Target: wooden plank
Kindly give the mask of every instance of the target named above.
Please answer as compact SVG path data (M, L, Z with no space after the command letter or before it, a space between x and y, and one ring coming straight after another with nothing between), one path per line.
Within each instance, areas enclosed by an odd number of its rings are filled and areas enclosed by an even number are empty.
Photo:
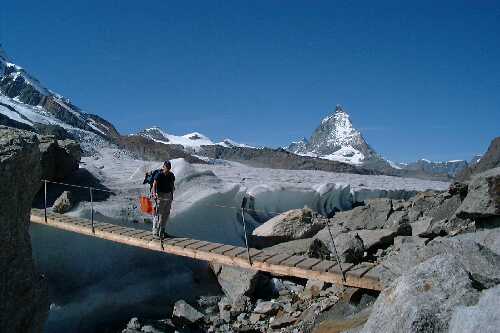
M317 264L311 267L310 269L314 271L323 272L327 272L329 268L333 267L335 264L335 262L330 261L326 260L322 260L324 261L321 261Z
M97 229L101 231L105 231L107 229L114 227L114 225L110 224L106 224L99 226L95 229Z
M222 245L224 246L215 249L209 252L212 253L219 254L223 254L225 252L229 251L234 248L235 248L235 246L227 245Z
M247 252L246 248L241 247L237 247L233 249L224 253L224 256L233 257L235 257L239 255L239 254L243 254Z
M354 266L347 271L346 274L348 276L357 277L355 278L360 278L373 267L373 265L366 263L361 263L361 264Z
M125 227L121 226L117 226L116 228L111 228L105 231L116 234L120 234L126 230Z
M294 267L299 263L307 259L307 257L295 255L282 262L281 265Z
M183 247L183 248L187 246L188 245L196 243L200 242L198 241L200 240L192 239L189 239L182 241L175 244L175 246L179 247Z
M322 260L315 258L307 258L306 260L301 262L296 265L296 267L308 270L312 267L320 262Z
M169 238L164 240L164 244L170 245L174 245L181 242L182 242L190 239L187 238Z
M258 255L263 252L263 251L252 248L249 249L250 256L252 259ZM241 254L237 255L237 257L245 258L248 259L248 255L246 250L245 248L245 252Z
M216 243L210 243L198 249L199 251L210 252L215 249L224 246L224 244Z
M140 232L130 235L128 236L133 238L140 239L142 237L149 235L151 235L151 232L150 231L140 230Z
M109 233L114 233L122 229L122 227L120 226L114 225L116 226L114 226L110 228L108 228L102 231Z
M342 267L342 272L345 273L353 267L355 266L354 264L350 263L341 263ZM329 272L341 274L339 265L335 261L335 266L332 267L328 269Z
M134 230L127 235L127 236L132 237L130 236L134 236L134 237L139 234L146 232L147 233L151 233L151 231L147 231L142 229L132 229Z
M156 237L150 234L148 235L143 236L139 239L145 240L143 241L149 242L155 239Z
M133 229L131 228L125 227L123 231L119 234L125 236L130 236L132 234L137 232L137 229Z
M267 263L276 265L279 264L289 258L293 256L293 254L289 254L283 253L285 254L278 254L264 261Z
M262 252L258 254L254 257L252 257L252 260L255 261L260 261L264 262L265 260L270 258L271 257L275 255L274 253L270 253L265 251L262 251Z
M185 247L191 249L196 250L208 244L210 244L209 242L205 241L200 241L200 242L193 244L187 245L189 246Z

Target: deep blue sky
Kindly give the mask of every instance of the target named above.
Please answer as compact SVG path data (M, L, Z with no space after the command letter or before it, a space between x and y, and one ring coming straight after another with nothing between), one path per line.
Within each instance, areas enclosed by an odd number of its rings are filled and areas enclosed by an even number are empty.
M435 160L452 159L469 159L472 154L484 152L493 137L500 135L500 1L420 1L416 4L405 1L162 1L71 1L26 1L4 3L0 10L0 41L14 61L27 69L50 88L70 98L85 111L98 114L114 123L121 133L130 133L156 124L175 135L197 130L216 140L226 137L254 145L280 146L303 136L308 137L324 116L333 111L337 103L343 104L370 144L385 157L398 161L406 161L424 157Z

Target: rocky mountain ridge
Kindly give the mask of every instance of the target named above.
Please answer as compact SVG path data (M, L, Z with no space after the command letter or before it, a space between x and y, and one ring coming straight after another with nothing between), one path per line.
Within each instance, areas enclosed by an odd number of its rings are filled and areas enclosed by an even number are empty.
M38 80L31 75L22 67L12 62L0 45L0 114L11 119L11 121L18 122L35 128L37 124L60 126L70 130L74 128L87 131L108 139L114 138L118 136L118 132L111 123L96 115L85 113L67 98L55 93L41 84Z
M468 162L464 160L438 161L436 162L425 159L421 159L414 162L408 163L398 163L397 166L404 170L415 171L419 171L431 174L438 174L449 175L450 177L454 177L463 170L469 166Z

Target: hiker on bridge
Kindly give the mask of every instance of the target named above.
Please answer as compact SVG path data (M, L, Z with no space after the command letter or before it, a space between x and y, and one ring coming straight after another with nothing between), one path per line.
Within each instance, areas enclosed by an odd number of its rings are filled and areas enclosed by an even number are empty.
M169 218L173 197L173 193L175 189L175 176L171 171L171 164L168 160L163 163L161 172L155 173L152 189L152 195L157 203L157 216L159 220L159 225L153 224L153 234L162 238L166 237L170 237L170 235L166 233L166 225Z

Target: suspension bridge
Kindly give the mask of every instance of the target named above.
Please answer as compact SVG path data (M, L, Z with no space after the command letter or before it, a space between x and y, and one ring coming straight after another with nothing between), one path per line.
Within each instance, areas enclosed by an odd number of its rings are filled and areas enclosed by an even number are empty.
M264 249L260 250L252 248L236 246L187 238L179 237L161 239L152 235L151 231L112 224L94 221L92 208L91 220L47 211L47 204L45 200L45 209L31 209L31 223L41 224L50 227L119 243L151 250L240 268L263 271L279 275L320 280L325 282L354 287L379 291L383 288L379 277L374 269L376 267L373 263L348 264L338 261L325 260ZM99 189L89 188L92 207L92 192ZM45 181L45 199L47 190L47 181ZM87 187L77 186L81 188Z

